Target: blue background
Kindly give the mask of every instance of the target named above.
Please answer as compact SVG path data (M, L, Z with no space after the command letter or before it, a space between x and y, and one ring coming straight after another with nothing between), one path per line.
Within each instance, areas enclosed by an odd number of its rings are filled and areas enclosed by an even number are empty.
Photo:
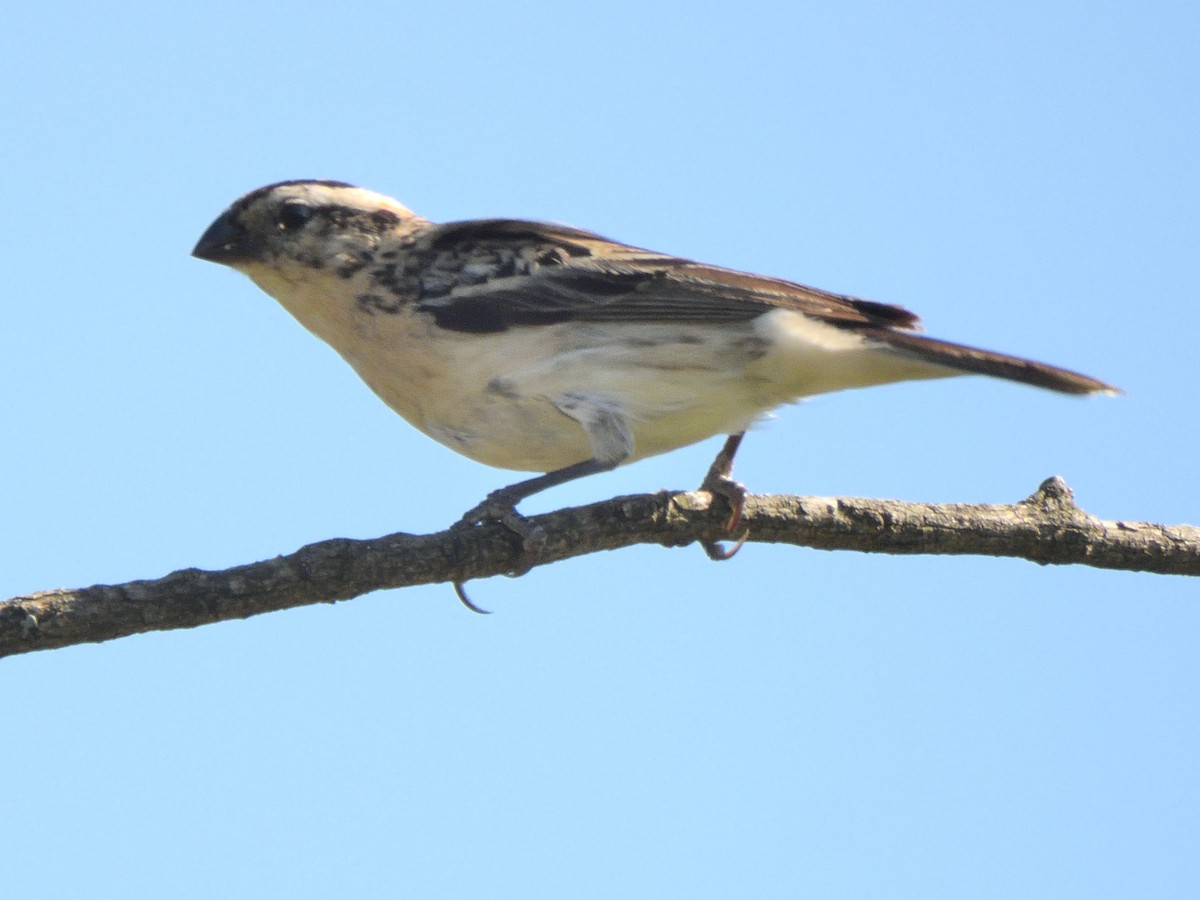
M509 215L570 222L628 242L914 308L932 334L1056 362L1119 384L1128 396L1079 400L975 378L830 395L782 411L747 440L736 472L754 491L1010 503L1058 473L1101 518L1197 523L1197 237L1200 232L1200 13L1189 3L936 3L215 3L46 5L11 9L0 42L4 131L0 236L6 261L1 339L0 595L158 576L185 566L219 568L284 553L317 539L439 530L513 474L476 465L427 440L386 409L337 358L241 276L188 257L199 232L239 193L285 177L338 178L388 193L433 220ZM1195 897L1200 892L1196 581L981 558L901 558L750 545L730 564L709 564L699 549L633 548L470 585L492 617L471 616L442 585L235 622L14 658L2 663L0 853L7 897ZM700 481L717 439L536 497L528 512Z

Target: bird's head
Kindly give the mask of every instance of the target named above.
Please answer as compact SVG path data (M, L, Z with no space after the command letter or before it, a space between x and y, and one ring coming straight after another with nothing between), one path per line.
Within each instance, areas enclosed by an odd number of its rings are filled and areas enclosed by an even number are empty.
M371 263L381 242L395 242L418 230L425 221L391 198L341 182L313 180L297 180L277 183L255 190L238 199L208 227L191 253L195 257L229 266L247 274L271 293L271 283L280 280L289 283L312 278L316 273L345 276Z

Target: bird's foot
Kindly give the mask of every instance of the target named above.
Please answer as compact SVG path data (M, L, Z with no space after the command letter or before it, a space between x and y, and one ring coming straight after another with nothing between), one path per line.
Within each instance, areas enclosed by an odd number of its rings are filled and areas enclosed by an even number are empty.
M544 528L531 524L527 518L517 512L515 505L517 501L504 488L491 493L480 503L462 516L460 523L467 526L489 522L497 522L521 539L522 556L515 568L507 574L516 577L527 573L538 560L546 544L547 536Z
M749 492L745 486L731 478L733 459L744 435L739 433L730 436L712 464L699 489L708 492L714 497L721 497L729 504L731 512L724 529L728 535L732 535L740 523L744 512L745 502ZM747 528L731 548L726 548L718 541L700 541L701 545L711 560L718 561L731 559L741 548L750 534Z
M516 511L515 505L517 501L505 488L491 493L479 504L471 509L461 517L459 524L465 526L494 522L500 524L519 538L521 542L520 554L512 570L506 573L510 577L518 577L527 573L540 559L546 545L547 535L544 528L530 523L528 519ZM454 582L454 588L461 602L470 610L483 614L489 613L472 602L467 595L462 582Z
M731 536L740 524L748 491L743 484L728 478L714 480L706 479L700 488L714 496L723 498L731 508L731 514L725 525L726 534ZM711 560L718 561L725 561L736 555L748 538L750 529L745 529L732 547L727 548L719 541L700 541L701 545Z

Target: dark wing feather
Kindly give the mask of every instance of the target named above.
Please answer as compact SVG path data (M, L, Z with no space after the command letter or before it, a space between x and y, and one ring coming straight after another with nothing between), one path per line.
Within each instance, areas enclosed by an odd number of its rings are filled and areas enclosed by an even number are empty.
M439 226L416 249L422 270L434 273L418 304L444 327L467 332L499 331L509 327L566 321L667 323L671 322L712 323L746 321L776 308L791 309L842 327L915 328L917 317L903 308L830 293L782 280L711 266L610 241L593 233L564 226L514 220L480 220Z
M1088 376L1038 362L917 335L918 318L904 308L827 292L792 282L721 268L613 242L593 233L564 226L514 220L480 220L439 226L413 250L422 288L418 305L446 329L474 333L498 332L513 327L564 322L723 323L744 322L775 309L792 310L828 324L853 331L896 352L950 368L1008 379L1069 393L1115 392L1114 388Z

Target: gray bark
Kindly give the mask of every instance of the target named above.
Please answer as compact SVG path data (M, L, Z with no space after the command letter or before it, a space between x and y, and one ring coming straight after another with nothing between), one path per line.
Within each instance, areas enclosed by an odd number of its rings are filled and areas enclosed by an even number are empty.
M310 604L344 600L377 590L443 582L455 584L509 572L522 563L519 540L502 526L487 524L424 535L395 534L371 540L334 539L311 544L289 555L219 571L181 570L155 580L46 591L0 603L0 656L101 641L148 631L185 628ZM980 555L1021 558L1041 564L1071 564L1173 575L1200 575L1200 528L1097 519L1078 508L1063 481L1051 477L1028 499L1010 505L930 504L863 499L749 495L740 526L748 541L877 553ZM530 518L529 522L544 529L547 541L535 565L645 543L674 547L719 540L730 513L726 501L699 491L628 496Z

